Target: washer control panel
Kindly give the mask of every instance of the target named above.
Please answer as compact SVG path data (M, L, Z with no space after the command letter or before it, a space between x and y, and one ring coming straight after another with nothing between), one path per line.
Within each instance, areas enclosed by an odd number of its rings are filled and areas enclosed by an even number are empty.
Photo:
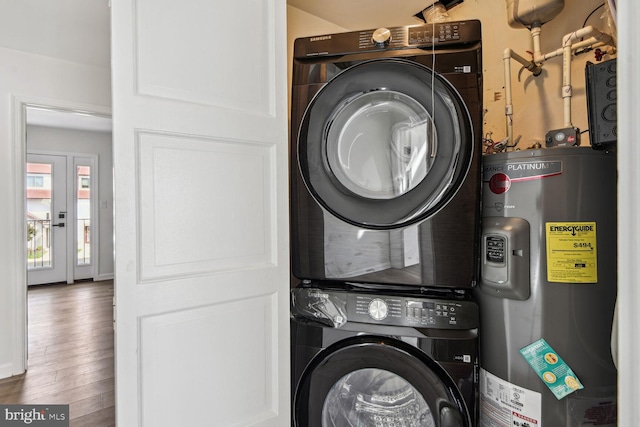
M470 329L478 327L478 307L474 302L467 300L436 299L417 297L376 295L353 293L347 293L347 316L349 320L364 323L372 323L399 326L407 326L446 329Z

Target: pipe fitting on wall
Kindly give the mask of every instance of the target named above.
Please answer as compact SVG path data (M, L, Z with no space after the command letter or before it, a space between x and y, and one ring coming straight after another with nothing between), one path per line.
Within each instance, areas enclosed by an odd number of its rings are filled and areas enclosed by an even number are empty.
M615 42L612 36L591 26L584 27L565 35L562 39L561 47L552 52L542 53L540 40L541 32L541 25L536 22L530 28L534 51L532 60L528 60L508 48L503 53L505 88L505 108L507 139L507 144L511 144L513 137L513 113L510 60L514 59L535 76L539 76L542 71L541 65L550 58L562 56L562 79L563 119L565 128L573 127L571 113L572 84L571 79L571 64L573 53L579 49L586 48L604 47L608 51L615 51Z

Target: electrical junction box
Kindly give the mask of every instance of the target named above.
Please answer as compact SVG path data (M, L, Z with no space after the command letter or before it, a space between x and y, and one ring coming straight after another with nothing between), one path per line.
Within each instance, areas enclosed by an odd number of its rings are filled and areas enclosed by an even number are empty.
M617 142L617 105L616 60L614 59L607 61L593 64L588 62L586 68L586 82L587 104L589 124L589 136L592 148L602 150L615 147Z

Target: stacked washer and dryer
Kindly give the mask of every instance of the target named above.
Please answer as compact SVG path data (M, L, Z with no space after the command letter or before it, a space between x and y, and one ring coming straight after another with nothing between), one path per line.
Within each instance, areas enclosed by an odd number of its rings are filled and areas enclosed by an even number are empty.
M482 96L481 22L474 20L334 34L297 39L294 46L291 125L291 236L292 268L291 314L292 366L292 420L296 427L369 426L474 426L478 416L478 305L469 297L479 275Z

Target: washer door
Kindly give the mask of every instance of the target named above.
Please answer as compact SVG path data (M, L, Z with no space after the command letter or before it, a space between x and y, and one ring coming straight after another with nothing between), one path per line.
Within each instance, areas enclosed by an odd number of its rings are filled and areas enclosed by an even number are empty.
M381 59L357 64L340 73L319 91L309 105L303 118L298 137L298 163L305 185L318 203L338 218L364 228L387 229L405 226L429 217L446 205L457 192L464 180L471 164L474 142L470 116L461 97L448 81L428 68L410 61L394 59Z
M403 342L386 337L360 336L339 342L321 352L307 367L298 385L294 400L294 427L304 427L386 426L429 427L471 427L470 418L462 397L454 382L441 366L415 348Z

